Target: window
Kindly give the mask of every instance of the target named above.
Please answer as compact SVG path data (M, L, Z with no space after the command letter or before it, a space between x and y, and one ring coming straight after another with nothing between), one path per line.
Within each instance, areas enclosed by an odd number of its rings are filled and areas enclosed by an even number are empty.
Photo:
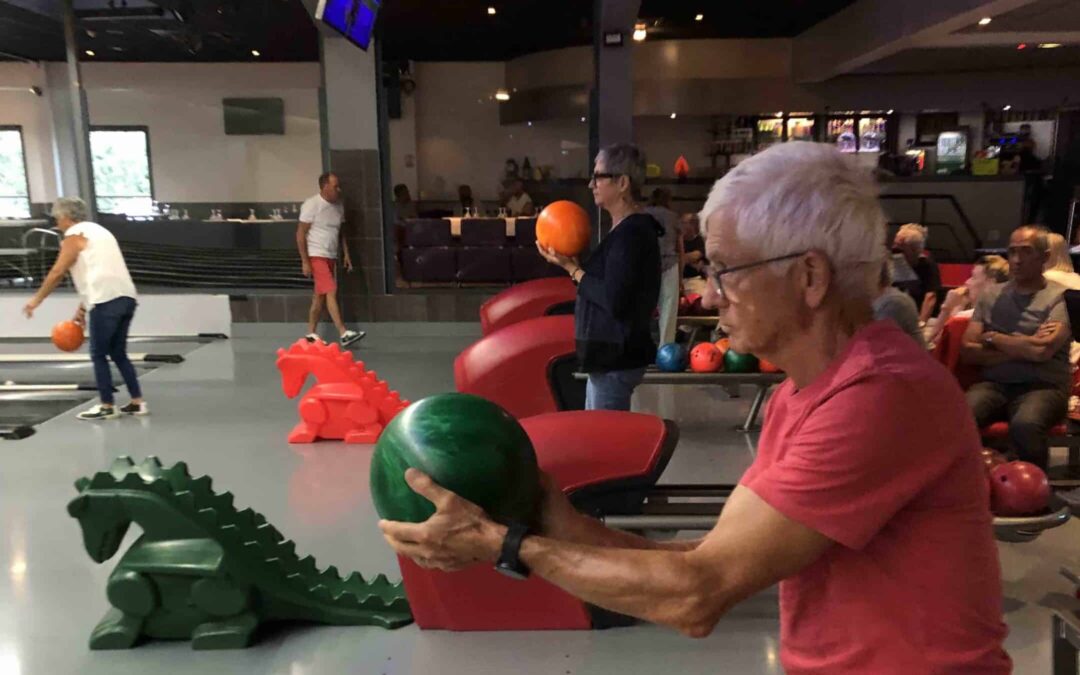
M21 127L0 126L0 218L30 218L30 206L26 167Z
M144 127L93 127L90 132L91 157L97 208L98 212L133 215L152 215L154 208L150 164L148 130Z

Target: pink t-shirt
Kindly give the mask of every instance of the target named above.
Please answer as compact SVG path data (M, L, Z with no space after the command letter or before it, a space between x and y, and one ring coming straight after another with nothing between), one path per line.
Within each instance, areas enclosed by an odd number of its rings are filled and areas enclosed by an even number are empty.
M800 392L789 379L781 385L769 403L756 460L740 482L782 513L837 542L814 563L780 584L782 662L788 675L806 673L895 675L976 673L988 675L1011 672L1011 661L1002 644L1007 631L1002 619L1002 591L997 550L993 539L987 480L979 453L980 441L973 417L955 378L893 324L882 321L859 330L829 368Z

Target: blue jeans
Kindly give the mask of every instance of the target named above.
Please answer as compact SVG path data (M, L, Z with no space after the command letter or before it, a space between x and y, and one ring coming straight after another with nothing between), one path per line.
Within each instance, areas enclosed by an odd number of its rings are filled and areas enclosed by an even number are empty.
M618 410L629 411L631 407L631 397L636 386L641 383L645 372L645 368L639 368L626 370L590 373L587 381L585 410Z
M90 344L90 353L94 368L95 378L102 404L112 405L114 401L111 372L107 358L111 358L121 374L132 398L141 398L142 394L137 378L137 374L126 353L126 346L129 328L134 315L136 301L129 297L122 297L95 305L89 312Z

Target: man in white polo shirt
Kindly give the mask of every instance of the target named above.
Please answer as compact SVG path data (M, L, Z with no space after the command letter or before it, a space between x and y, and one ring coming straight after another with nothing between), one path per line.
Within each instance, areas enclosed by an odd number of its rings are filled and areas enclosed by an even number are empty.
M149 414L148 406L143 399L136 372L128 357L126 349L128 333L136 307L136 290L117 242L112 233L98 224L88 221L89 211L85 202L78 198L60 198L53 204L52 215L64 237L57 260L35 295L24 307L25 316L31 317L34 311L59 284L69 270L81 301L73 321L85 326L88 311L90 324L90 352L101 403L76 415L79 419L92 421L117 418L121 413L140 416ZM113 385L108 359L112 360L123 377L131 397L130 403L118 409L114 404Z
M348 346L362 339L366 332L347 330L342 319L336 293L337 288L335 275L340 241L345 270L351 272L353 268L348 248L341 230L344 211L341 202L341 190L338 177L332 173L323 173L318 180L320 192L305 201L301 208L297 233L297 244L301 258L303 275L314 279L314 291L309 316L307 339L312 342L321 340L316 330L325 305L340 335L341 346Z

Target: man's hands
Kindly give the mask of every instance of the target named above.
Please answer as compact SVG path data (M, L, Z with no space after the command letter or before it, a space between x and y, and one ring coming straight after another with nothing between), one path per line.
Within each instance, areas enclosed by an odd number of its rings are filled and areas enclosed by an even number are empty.
M80 304L73 318L73 321L80 326L85 327L86 323L86 311L84 306Z
M343 263L345 270L350 273L354 270L350 255L346 249L344 254Z
M498 558L507 528L492 521L481 508L437 484L428 476L418 470L410 468L405 472L405 480L412 489L435 505L436 513L423 523L410 523L381 520L379 525L387 542L397 553L407 556L423 568L455 571L479 562L494 563Z
M24 315L28 318L32 318L34 312L39 305L40 307L41 301L36 297L30 299L23 309Z
M310 260L304 259L302 262L302 273L305 278L310 278L312 275L312 269L311 265Z

